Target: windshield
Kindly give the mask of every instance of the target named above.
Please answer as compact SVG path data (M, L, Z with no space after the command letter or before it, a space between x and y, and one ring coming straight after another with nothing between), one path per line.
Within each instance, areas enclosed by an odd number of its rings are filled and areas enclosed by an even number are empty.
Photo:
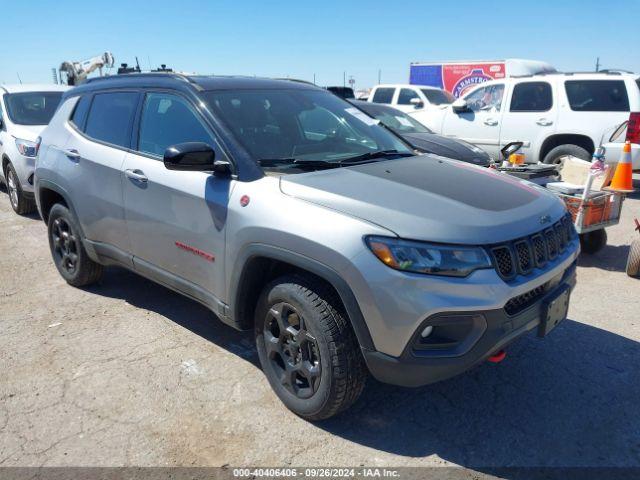
M412 154L408 146L373 119L350 104L328 92L309 89L282 90L267 89L263 90L208 91L201 94L211 109L230 129L238 141L259 163L263 160L288 159L311 162L339 162L345 159L382 152L396 151L401 154Z
M5 95L5 104L8 115L13 123L21 125L47 125L53 116L62 96L62 92L25 92Z
M375 109L368 110L365 106L363 109L380 121L390 129L399 134L426 133L433 133L431 130L410 116L404 113L391 108Z
M450 104L455 101L455 97L451 94L443 90L431 89L421 89L422 92L428 100L430 104L439 105Z

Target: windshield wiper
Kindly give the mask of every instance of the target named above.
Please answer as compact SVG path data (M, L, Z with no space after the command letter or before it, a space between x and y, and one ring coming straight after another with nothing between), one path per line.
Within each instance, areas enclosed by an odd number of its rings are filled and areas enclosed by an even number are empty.
M319 160L307 160L296 158L267 158L263 159L259 159L257 163L261 166L266 167L287 166L291 165L303 168L330 168L339 166L334 162Z
M369 161L374 160L392 158L413 156L415 154L408 152L400 152L397 150L379 150L377 151L369 152L357 155L343 159L338 162L343 165L346 164L365 163Z
M332 161L328 160L307 160L293 157L289 158L266 158L258 160L258 164L263 167L292 166L303 168L335 168L343 166L369 162L379 159L384 159L394 157L401 157L412 156L415 154L408 152L400 152L397 150L377 150L379 151L368 152L350 157Z

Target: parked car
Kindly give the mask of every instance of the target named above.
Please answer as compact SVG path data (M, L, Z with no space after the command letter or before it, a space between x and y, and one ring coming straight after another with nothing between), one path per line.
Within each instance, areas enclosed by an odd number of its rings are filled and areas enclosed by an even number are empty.
M484 148L492 157L498 159L500 147L515 141L525 141L523 152L529 163L543 162L551 164L558 163L562 156L570 155L589 160L605 132L628 118L631 111L640 111L640 82L637 74L618 72L601 72L597 73L552 73L502 79L485 82L445 109L425 112L415 111L412 115L437 133L463 139Z
M508 176L461 162L415 154L401 139L359 109L323 89L308 84L255 78L189 76L155 73L97 78L66 93L50 125L44 130L36 168L36 200L47 227L52 258L62 277L72 286L84 286L99 280L103 265L121 265L206 305L226 324L254 332L260 362L269 383L287 408L312 421L329 417L349 407L361 394L368 372L381 381L406 386L424 385L456 375L487 359L529 330L544 336L565 317L580 245L564 206L554 195Z
M0 178L6 186L11 206L17 214L26 214L35 210L35 206L33 190L33 176L35 159L38 149L37 138L51 118L59 103L63 93L69 87L53 85L22 84L18 85L0 85L0 157L2 161L0 172Z
M372 103L387 104L404 112L423 111L430 111L452 103L456 98L448 92L439 88L427 86L419 86L407 84L382 84L374 87L368 97L367 101Z
M354 91L351 87L331 86L326 87L326 91L327 90L344 99L354 99L355 95Z
M389 106L385 105L354 100L350 102L380 122L400 136L417 150L471 163L482 166L489 166L491 161L490 157L485 151L478 147L462 140L450 138L438 135L407 114Z
M608 143L604 144L606 155L606 159L607 163L616 163L620 160L624 143L628 140L631 144L631 151L632 167L634 171L640 171L640 112L631 112L628 121L614 132Z

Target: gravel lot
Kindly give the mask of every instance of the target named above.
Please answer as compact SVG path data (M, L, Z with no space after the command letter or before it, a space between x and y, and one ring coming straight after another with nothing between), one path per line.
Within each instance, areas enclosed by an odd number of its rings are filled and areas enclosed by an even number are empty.
M204 307L122 269L108 269L100 285L78 290L65 284L50 260L45 226L36 216L18 217L11 209L3 192L0 199L0 460L1 466L167 466L217 466L221 465L302 466L417 466L455 464L479 471L492 466L640 466L640 281L629 278L623 273L629 244L634 237L632 217L640 217L640 194L627 200L621 224L609 230L609 245L596 256L581 259L569 318L542 342L530 334L509 348L507 359L499 365L485 364L455 379L420 389L402 389L370 381L361 400L347 414L320 424L307 423L285 410L271 391L258 366L251 336L225 327Z

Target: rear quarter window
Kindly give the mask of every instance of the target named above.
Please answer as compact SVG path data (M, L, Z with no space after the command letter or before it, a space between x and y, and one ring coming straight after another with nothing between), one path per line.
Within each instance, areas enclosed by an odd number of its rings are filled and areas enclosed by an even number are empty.
M624 80L567 80L565 84L566 93L569 101L570 107L573 111L608 112L627 112L630 110L628 97Z
M134 92L116 92L112 93L101 93L94 95L86 122L85 133L91 138L117 146L125 147L129 147L130 143L132 121L137 105L139 94Z
M384 88L377 88L372 99L373 103L390 104L391 102L396 88L389 88L384 87Z
M70 122L74 125L80 130L83 131L85 123L89 109L91 96L89 95L85 95L80 97L76 104L70 119Z

